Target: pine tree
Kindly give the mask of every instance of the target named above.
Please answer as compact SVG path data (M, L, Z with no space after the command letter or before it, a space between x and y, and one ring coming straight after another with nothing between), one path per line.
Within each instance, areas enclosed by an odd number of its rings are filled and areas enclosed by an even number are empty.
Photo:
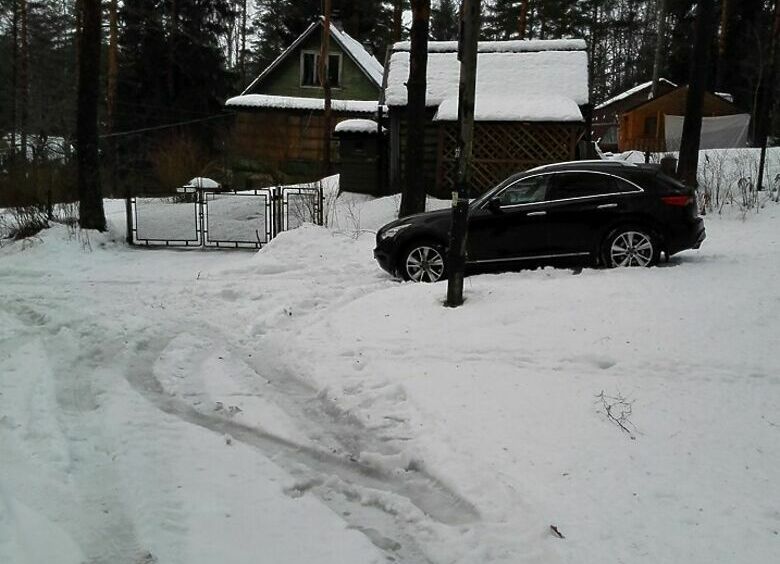
M454 0L440 0L437 6L433 8L431 14L430 35L433 40L458 40L459 24L458 8Z

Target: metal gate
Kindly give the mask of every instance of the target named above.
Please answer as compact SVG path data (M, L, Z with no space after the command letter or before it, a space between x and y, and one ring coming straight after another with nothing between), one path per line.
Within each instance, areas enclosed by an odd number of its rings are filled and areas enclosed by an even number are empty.
M320 187L279 187L250 190L207 190L195 188L182 188L178 196L162 198L130 197L130 239L134 245L175 247L246 248L259 249L282 231L294 229L305 223L323 224L323 195Z

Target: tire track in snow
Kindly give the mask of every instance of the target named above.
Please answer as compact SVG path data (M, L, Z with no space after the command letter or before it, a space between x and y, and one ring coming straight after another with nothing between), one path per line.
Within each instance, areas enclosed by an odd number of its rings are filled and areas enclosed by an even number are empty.
M309 492L314 494L355 529L362 532L391 558L403 562L431 562L415 535L416 529L424 525L425 516L436 523L451 526L466 525L480 520L477 509L424 470L413 468L391 472L360 462L354 455L337 455L322 449L299 444L216 414L201 411L179 398L169 395L154 374L154 365L169 344L171 339L148 337L135 343L133 358L126 376L131 386L159 409L184 421L241 442L257 449L298 480L288 494L294 497ZM331 435L337 436L344 430L327 417L324 409L319 415L317 423L335 428ZM352 441L368 443L368 431L352 430ZM422 515L410 517L416 510L403 510L403 504L412 504ZM311 410L292 414L298 417L310 415ZM305 388L300 388L296 393L305 394Z

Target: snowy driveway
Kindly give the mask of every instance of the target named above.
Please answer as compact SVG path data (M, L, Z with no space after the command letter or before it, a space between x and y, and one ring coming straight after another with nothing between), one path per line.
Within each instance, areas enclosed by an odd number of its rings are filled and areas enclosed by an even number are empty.
M211 563L398 562L767 562L780 550L780 501L775 485L780 477L780 378L775 342L780 332L780 213L774 208L748 220L713 219L702 251L682 255L667 266L649 270L568 272L549 270L468 278L466 307L451 311L440 306L445 287L399 284L386 277L370 259L371 235L353 238L309 226L283 235L258 254L130 250L103 237L79 238L58 227L24 249L19 245L0 249L0 562ZM617 415L630 403L625 432L606 416L600 392Z

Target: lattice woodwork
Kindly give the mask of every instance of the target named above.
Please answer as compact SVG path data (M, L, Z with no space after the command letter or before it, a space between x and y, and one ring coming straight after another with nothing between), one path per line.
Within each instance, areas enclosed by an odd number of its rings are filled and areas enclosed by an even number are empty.
M472 185L476 191L482 192L494 186L512 174L544 164L573 159L577 142L583 134L583 126L559 124L492 123L475 123L472 168ZM439 150L437 162L437 191L442 194L454 190L456 175L456 154L458 130L456 124L441 124Z

